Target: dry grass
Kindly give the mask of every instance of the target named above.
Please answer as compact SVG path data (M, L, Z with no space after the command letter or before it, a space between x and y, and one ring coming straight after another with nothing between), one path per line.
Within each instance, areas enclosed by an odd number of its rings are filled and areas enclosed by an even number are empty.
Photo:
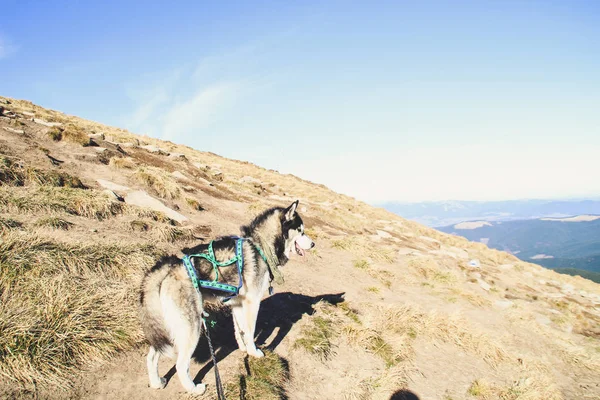
M62 218L58 217L43 217L36 221L35 225L39 227L45 227L55 229L65 230L69 230L74 224Z
M141 246L66 244L31 234L16 234L6 232L1 234L0 254L0 375L5 379L25 384L58 385L69 385L72 380L72 374L77 372L81 366L89 366L120 350L126 349L141 339L136 312L136 290L141 272L152 265L159 254L153 247Z
M60 127L53 127L48 131L48 135L51 139L55 141L59 141L63 140L83 146L87 146L90 144L90 140L87 134L83 128L74 124L70 123Z
M5 211L9 211L21 213L42 212L64 212L69 214L102 220L122 213L124 209L123 204L109 198L102 193L91 190L76 189L61 187L57 188L51 187L40 187L34 190L30 190L19 188L8 189L0 187L0 208Z
M396 365L385 369L378 375L360 381L357 385L353 385L349 390L344 393L344 399L351 400L370 400L374 399L381 400L397 399L393 395L400 388L407 387L409 370L405 365Z
M479 379L473 382L467 391L467 394L478 399L487 400L563 400L564 398L556 386L547 375L534 371L527 376L520 378L508 385L499 385L493 384L484 379Z
M431 284L436 283L445 286L453 286L457 281L457 277L452 271L443 269L433 257L416 257L410 259L407 264L410 269L420 276L426 279L427 282Z
M204 209L200 203L195 199L191 198L186 198L186 202L193 210L198 211L204 211Z
M149 188L154 194L166 199L178 199L181 195L181 189L174 179L165 170L155 167L145 166L137 169L133 176L137 180Z
M3 231L9 229L18 229L22 227L23 225L22 223L18 221L11 218L8 218L0 217L0 231Z
M315 355L324 361L333 355L333 344L331 340L336 334L332 320L326 316L318 316L312 316L308 324L304 325L301 331L301 335L294 343L293 347L297 349L301 348L311 354Z
M23 186L32 184L39 185L44 185L58 187L64 187L84 189L86 188L79 178L73 176L63 172L47 170L43 170L26 166L22 161L0 156L0 185L15 186Z
M365 257L377 262L388 263L390 264L394 262L396 255L394 249L389 248L367 241L365 238L356 236L346 236L344 238L333 240L331 244L333 248L349 251L355 255L361 257Z
M167 225L160 225L152 227L152 231L154 232L154 236L160 241L168 242L170 243L190 241L196 240L193 228L183 228Z
M132 170L136 168L137 164L132 158L128 157L112 157L109 161L109 166L119 169L127 169Z
M286 399L285 385L289 379L289 373L287 362L272 352L265 351L265 357L261 358L245 357L243 371L236 378L235 383L229 383L225 388L227 398L236 398L250 400L275 400Z
M373 315L372 325L377 332L392 332L410 337L414 337L422 335L453 344L466 351L479 356L490 365L494 367L509 357L502 347L486 335L473 328L462 318L457 316L447 317L433 312L427 313L417 310L412 307L406 306L382 306L377 308Z

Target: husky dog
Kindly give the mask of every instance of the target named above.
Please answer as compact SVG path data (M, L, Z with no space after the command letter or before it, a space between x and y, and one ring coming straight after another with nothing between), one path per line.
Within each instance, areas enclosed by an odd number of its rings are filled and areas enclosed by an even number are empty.
M147 361L150 387L160 389L166 385L166 380L157 373L160 354L176 357L176 369L182 385L187 391L198 394L205 393L205 384L195 384L189 374L190 361L199 340L202 328L203 300L224 298L228 295L209 289L201 289L200 295L194 286L181 259L173 256L159 262L143 279L140 296L140 313L143 330L150 345ZM254 357L264 356L261 350L257 349L254 341L255 327L261 300L269 286L277 267L285 264L293 252L304 257L304 251L312 248L315 244L304 232L304 226L301 218L296 211L298 204L298 200L286 208L274 207L259 215L248 225L241 228L243 238L242 251L243 262L242 285L238 295L224 303L231 306L235 330L235 336L239 349ZM225 237L213 241L214 256L220 263L229 260L236 256L236 237ZM193 264L199 279L212 281L216 277L211 263L203 258L194 258ZM237 267L235 263L218 269L219 281L237 285L239 280ZM198 253L207 251L209 245L199 245L194 250ZM265 254L270 266L263 258L258 248Z

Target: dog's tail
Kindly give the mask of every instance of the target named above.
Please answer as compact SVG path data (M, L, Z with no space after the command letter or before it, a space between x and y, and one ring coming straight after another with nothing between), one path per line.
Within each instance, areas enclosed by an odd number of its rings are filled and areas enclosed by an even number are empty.
M173 344L167 329L163 315L160 294L161 287L164 281L171 269L172 265L176 264L181 261L175 257L167 257L158 261L151 271L147 273L142 282L139 303L139 310L142 329L148 342L158 351L162 353L170 353Z

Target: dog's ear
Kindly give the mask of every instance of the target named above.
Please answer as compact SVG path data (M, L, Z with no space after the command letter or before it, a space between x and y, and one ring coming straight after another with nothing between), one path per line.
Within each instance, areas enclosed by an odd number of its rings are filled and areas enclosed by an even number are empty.
M287 221L291 221L294 217L295 212L299 202L299 200L296 200L295 202L291 204L288 208L284 210L284 214L285 218Z

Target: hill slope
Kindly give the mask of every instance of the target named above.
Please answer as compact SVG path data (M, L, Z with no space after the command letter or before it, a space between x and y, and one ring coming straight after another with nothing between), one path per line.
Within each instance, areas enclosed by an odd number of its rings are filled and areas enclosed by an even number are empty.
M293 176L167 142L163 142L35 106L29 102L0 98L0 225L1 229L0 286L0 392L5 397L147 399L187 398L175 378L161 391L148 389L145 367L145 347L136 316L137 289L142 275L159 257L218 235L238 233L238 227L265 208L301 199L300 211L318 247L304 259L291 261L284 269L285 283L262 302L256 339L268 349L266 359L248 361L234 346L232 326L225 310L212 311L217 323L213 330L221 374L227 386L228 398L238 398L243 391L246 399L388 399L395 393L414 393L421 399L579 399L600 397L599 286L582 278L565 276L467 240L430 229ZM205 398L213 398L214 381L204 342L200 344L193 372L210 386ZM163 359L159 368L169 379L174 375L173 362ZM138 206L140 197L152 208Z

